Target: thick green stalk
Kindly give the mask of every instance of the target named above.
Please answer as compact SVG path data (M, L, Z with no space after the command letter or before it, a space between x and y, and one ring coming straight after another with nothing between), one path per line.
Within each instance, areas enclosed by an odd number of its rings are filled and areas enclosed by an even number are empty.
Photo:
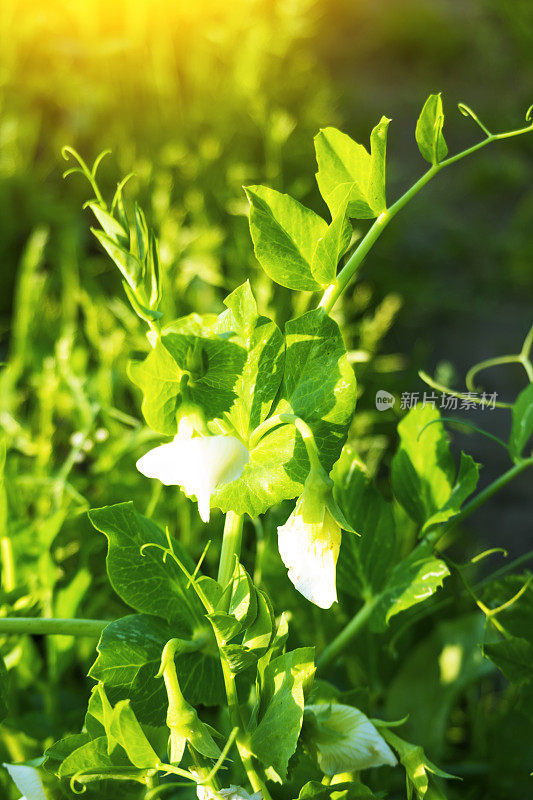
M217 581L224 590L231 580L235 564L235 556L240 557L243 523L243 517L229 510L226 515Z
M262 792L263 800L272 800L265 783L259 775L255 768L244 731L244 727L236 688L235 679L227 662L221 653L221 662L228 704L228 708L231 725L239 731L236 738L236 743L240 758L254 792Z
M66 619L56 618L35 618L11 617L9 618L0 618L0 634L9 635L15 634L24 635L28 634L45 635L64 635L78 637L99 637L105 627L112 621L110 620Z
M466 505L460 513L454 517L450 521L430 532L424 539L434 546L445 534L449 532L473 513L496 493L527 468L533 465L533 458L521 460L488 486ZM317 661L317 670L321 671L346 649L346 648L365 626L369 619L373 610L382 598L381 593L367 600L348 624L340 632L324 650Z

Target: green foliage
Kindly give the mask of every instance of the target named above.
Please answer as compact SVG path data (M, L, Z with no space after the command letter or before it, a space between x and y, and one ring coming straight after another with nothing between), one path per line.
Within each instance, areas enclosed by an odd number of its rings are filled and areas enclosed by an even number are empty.
M389 758L387 769L322 783L314 737L301 736L306 703L341 698L393 719L411 712L406 724L414 745L390 731L397 724L372 721L396 750L407 778L407 799L445 798L438 779L453 776L430 761L424 750L457 766L468 777L478 743L474 707L486 695L504 717L515 692L526 699L531 680L531 576L504 578L501 587L482 579L491 594L481 600L471 540L453 542L467 560L463 567L444 553L454 528L498 489L533 463L523 455L532 432L529 386L513 405L509 451L516 465L467 504L477 486L478 464L463 452L458 469L438 410L427 406L412 410L398 425L399 448L390 463L388 436L371 456L382 422L368 415L365 364L374 354L394 312L357 326L353 318L364 306L355 292L352 305L340 297L390 220L437 171L494 141L531 131L532 125L493 136L463 104L488 138L446 162L441 95L429 96L416 126L418 148L433 167L392 205L386 207L387 118L370 132L370 150L335 128L323 128L316 137L317 183L332 217L329 223L294 197L255 182L264 178L221 156L222 141L180 147L180 134L156 169L146 215L137 203L130 204L121 182L109 204L96 179L103 152L90 169L72 147L63 152L79 164L66 172L80 172L89 182L95 197L87 203L101 228L92 231L118 270L131 308L92 287L101 277L101 253L82 280L70 267L77 240L64 256L61 309L47 310L46 232L39 232L30 241L22 266L12 351L2 381L2 419L10 457L0 443L0 716L7 715L0 744L13 758L41 752L41 744L63 735L38 764L57 797L86 788L88 796L130 800L173 790L174 777L209 798L219 791L246 799L249 787L265 799L402 797L403 771ZM132 470L154 435L175 436L182 419L194 421L194 438L216 435L237 441L244 457L231 479L216 460L202 462L197 480L214 506L227 513L221 546L216 532L219 518L212 519L212 545L187 501L156 483L149 486ZM84 719L80 713L88 688L78 678L90 661L93 643L47 640L43 647L28 634L51 624L46 617L103 615L109 621L90 621L90 631L103 630L89 675L94 684ZM288 578L308 597L306 564L332 586L337 562L340 603L328 613L299 598L286 577L276 550L276 528L293 537ZM245 199L215 191L215 205L237 219L215 225L207 200L212 182L246 183L256 259L269 279L296 292L323 292L322 299L283 294L255 270L249 243L243 239ZM271 181L274 154L293 128L264 107L251 86L246 103L238 103L264 132L265 171ZM32 339L30 317L42 307L44 320L54 320L53 357ZM365 748L365 728L340 733L324 723L321 741L347 736L354 752ZM314 490L312 519L275 506ZM176 206L171 186L180 171L193 171L192 189ZM137 413L125 374L143 391L142 411L150 432L130 412ZM102 537L90 536L83 511L98 531L106 534L108 590L102 571ZM520 356L504 357L502 363L520 362L531 379L528 336ZM64 634L79 633L75 620L52 620ZM287 182L299 199L308 190L297 182ZM513 686L494 680L495 664ZM8 666L14 701L6 704ZM353 231L350 220L377 220ZM236 285L219 314L222 293ZM114 502L134 495L143 517L130 502ZM21 414L32 415L26 428L17 421ZM354 418L357 393L364 410ZM135 315L148 325L144 338Z
M444 117L442 101L440 94L433 94L428 97L423 107L419 118L417 122L415 135L419 149L422 155L428 162L434 166L438 164L446 157L448 150L442 131L444 123Z
M462 504L476 488L478 476L478 467L470 456L463 454L457 478L445 431L441 424L439 411L430 405L412 408L399 425L400 447L393 460L392 469L392 482L394 494L412 518L425 532L435 524L444 522L458 513Z
M530 384L520 393L513 406L512 415L512 425L509 448L511 454L514 459L518 459L522 454L533 433L533 384Z
M289 760L295 752L302 724L305 696L309 693L315 669L312 648L307 647L296 650L271 660L261 669L259 689L259 704L255 714L255 722L251 734L251 743L252 751L266 767L272 768L281 780L285 779Z
M318 166L317 180L320 191L329 208L334 219L346 206L348 217L359 219L371 219L378 216L386 210L385 183L385 170L387 131L390 120L383 117L370 134L370 154L364 146L353 141L350 137L334 128L327 128L320 131L315 138L315 147Z

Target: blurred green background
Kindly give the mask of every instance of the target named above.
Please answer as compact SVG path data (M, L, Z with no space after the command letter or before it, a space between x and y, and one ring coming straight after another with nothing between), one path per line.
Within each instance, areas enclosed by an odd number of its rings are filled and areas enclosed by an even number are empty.
M446 135L452 152L478 140L478 130L455 108L460 100L473 107L491 129L519 128L533 99L533 5L527 0L218 0L100 0L0 1L0 361L0 421L8 451L5 482L15 573L2 573L1 613L112 617L124 611L108 586L103 564L105 544L89 529L85 509L135 497L138 509L176 527L197 556L202 549L195 509L175 492L139 480L134 461L155 438L140 422L139 397L126 378L127 359L148 348L143 332L123 295L119 274L89 233L90 213L81 209L91 192L79 175L63 180L62 145L73 145L90 163L102 149L111 149L98 174L109 196L122 176L134 172L125 194L140 201L159 236L165 283L164 311L168 319L194 310L218 312L224 295L250 276L262 310L282 322L314 300L272 287L255 262L249 234L243 184L266 183L325 213L314 182L313 136L321 126L336 125L363 143L382 113L394 119L389 131L388 196L393 200L426 169L414 143L414 125L427 94L442 90L447 114ZM338 309L360 386L359 410L350 436L374 473L387 466L398 409L381 414L374 407L375 390L425 391L416 371L422 368L461 389L466 368L485 357L518 351L533 320L533 136L496 145L444 172L388 229L363 268L360 282ZM42 644L5 640L1 651L17 676L10 725L1 735L2 759L17 760L42 752L42 742L79 727L94 643L55 640ZM469 730L474 779L466 797L501 798L507 790L497 726L531 725L502 712L492 721L490 702L479 707L475 723L456 722ZM513 556L522 553L531 537L528 477L471 522L472 541L507 543ZM508 466L492 444L457 433L455 442L486 464L482 486ZM518 370L487 375L486 388L511 401L525 382ZM468 420L505 436L511 423L505 412L469 412Z

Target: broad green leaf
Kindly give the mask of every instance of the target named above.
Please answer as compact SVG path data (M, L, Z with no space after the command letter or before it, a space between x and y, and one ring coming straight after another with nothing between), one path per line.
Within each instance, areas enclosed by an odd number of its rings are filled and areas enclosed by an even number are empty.
M514 459L518 459L522 454L533 433L533 382L523 390L519 395L513 406L512 413L512 427L509 445L511 455Z
M451 779L457 779L457 777L440 769L427 758L422 747L407 742L391 731L383 728L381 732L386 740L397 752L406 773L409 795L414 790L417 799L422 800L429 797L428 792L432 775L442 778Z
M45 750L43 764L43 769L51 773L55 774L65 758L83 745L94 739L104 734L103 727L97 737L93 737L88 733L84 733L67 736L59 740Z
M378 593L385 583L396 560L398 550L392 505L386 501L367 475L364 467L350 448L345 448L334 470L334 478L338 499L349 523L360 536L344 536L337 568L337 585L344 592L362 598Z
M132 768L124 751L117 749L111 758L108 753L107 738L104 736L85 743L65 758L60 767L58 773L59 777L64 778L79 774L94 773L104 776L108 773L112 773L116 768L118 774L127 769L127 774L136 774Z
M348 361L344 344L338 325L321 310L315 310L287 323L285 369L279 400L272 414L293 413L305 420L313 430L323 466L329 471L339 456L352 418L356 398L354 373ZM229 510L254 517L283 500L294 498L300 494L309 470L309 464L304 444L292 424L284 424L268 432L250 452L250 458L239 479L218 489L212 497L212 503L225 512Z
M294 427L290 425L284 425L267 433L255 447L250 450L250 458L244 469L240 478L229 484L219 487L211 497L211 505L217 507L224 512L231 510L239 514L248 514L254 518L265 512L274 505L297 496L301 493L308 468L308 463L303 446L297 439Z
M112 586L122 600L137 611L160 616L168 620L177 620L190 632L203 620L203 610L192 588L187 589L187 579L172 557L164 559L162 550L169 547L166 536L153 522L136 511L132 502L92 510L88 513L93 526L108 537L107 573ZM172 545L177 558L192 572L195 566L176 540L172 540ZM147 544L157 545L142 549Z
M90 677L103 683L108 697L112 703L129 699L137 719L144 725L162 725L166 721L167 699L163 680L155 677L159 670L163 648L170 639L185 632L175 622L171 626L159 618L142 614L127 616L108 625L103 632L97 648L99 654L89 673ZM175 659L176 669L181 690L189 704L217 705L223 702L225 694L218 654L214 642L212 647L197 651L178 654ZM91 698L89 713L99 722L99 712ZM93 723L92 731L99 730Z
M392 461L392 485L395 497L403 506L412 518L421 526L446 504L450 498L454 482L455 468L443 425L435 422L441 418L438 410L428 405L413 408L398 425L400 440L399 448Z
M337 324L321 310L317 309L287 323L285 331L286 337L286 351L285 372L276 413L289 412L304 419L313 431L323 466L329 471L340 455L355 408L356 398L356 382L352 367L349 363L341 333Z
M386 210L385 181L385 168L387 131L390 120L384 117L372 131L370 139L371 149L369 153L364 146L353 141L350 137L334 128L326 128L320 131L315 138L315 147L318 166L317 181L320 191L328 206L333 218L347 205L348 217L360 219L374 218Z
M246 440L253 429L266 419L281 382L283 374L284 352L283 336L276 324L267 318L258 315L257 306L248 281L240 286L225 299L226 311L220 315L215 331L221 336L230 336L232 341L243 349L246 354L246 360L234 388L236 399L227 416L231 421L240 435Z
M483 652L501 671L511 683L521 683L533 680L533 643L524 638L513 636L500 641L484 644Z
M442 508L429 518L423 526L422 533L427 532L431 527L444 522L450 519L459 513L464 502L473 492L477 485L479 477L479 465L468 455L462 452L459 470L456 482L453 487L450 496Z
M339 261L346 251L350 243L352 235L352 226L346 219L347 203L344 203L339 210L324 234L317 241L312 260L311 269L314 276L320 284L325 285L332 283L335 278Z
M264 186L248 186L246 191L250 204L250 229L256 256L262 267L272 280L290 289L314 291L320 288L320 284L312 273L313 256L318 240L326 234L328 226L323 219L291 197Z
M444 122L444 117L442 101L440 93L438 94L431 94L426 101L417 122L415 136L419 149L423 157L432 165L436 165L446 157L448 150L442 131Z
M281 779L285 779L289 759L295 752L302 725L305 693L309 690L315 670L313 648L301 648L273 659L265 668L261 682L259 708L256 725L251 734L251 750L265 766L274 768Z
M143 392L142 412L149 426L160 434L173 435L177 432L177 416L182 400L182 388L186 384L187 400L201 407L207 418L222 417L225 412L229 411L236 397L234 387L246 361L246 352L244 348L215 334L212 329L217 318L204 318L193 314L167 326L144 361L130 363L128 372L131 379Z
M8 713L8 705L9 689L8 682L9 680L7 670L2 656L0 654L0 721L6 717Z
M257 664L258 655L244 646L239 644L228 644L220 648L233 674L237 674Z
M373 630L380 631L386 627L393 616L431 597L442 584L445 577L449 575L449 570L445 562L435 557L430 546L424 540L413 550L409 556L397 564L392 571L383 590L383 595L375 609L371 618Z
M148 740L131 707L129 700L122 700L115 705L109 731L125 751L131 763L138 768L157 768L161 762L161 758L157 754Z
M377 796L366 786L359 781L334 783L326 785L318 781L310 781L302 787L297 800L328 800L334 793L336 800L377 800Z
M450 725L450 713L460 704L464 691L495 672L480 650L484 634L484 619L480 611L438 622L424 638L412 640L408 651L404 653L387 686L384 713L390 719L409 718L401 728L407 738L412 738L437 757L448 748L447 735Z

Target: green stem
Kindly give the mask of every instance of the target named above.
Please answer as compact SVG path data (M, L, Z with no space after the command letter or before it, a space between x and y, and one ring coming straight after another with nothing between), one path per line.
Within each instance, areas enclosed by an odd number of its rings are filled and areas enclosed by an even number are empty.
M533 465L533 458L527 458L522 460L509 469L466 504L460 513L455 516L441 527L431 531L423 538L431 544L434 545L445 535L462 522L486 502L496 493L527 468Z
M242 719L236 686L235 679L227 662L221 652L221 662L228 704L228 708L231 725L239 730L236 739L236 743L240 758L254 792L261 792L263 796L263 800L271 800L271 796L265 783L259 775L255 768L244 731L244 724Z
M473 513L496 493L527 468L533 465L533 457L520 461L488 486L464 507L462 511L447 523L428 534L424 539L434 546L442 536L449 532ZM324 650L317 661L317 671L321 671L337 657L343 651L365 626L369 619L373 610L381 600L383 592L367 600L352 619L346 626Z
M326 289L320 302L319 306L329 314L342 293L356 273L367 254L393 217L440 171L444 168L451 165L491 143L495 141L509 138L533 131L533 124L527 127L506 133L496 134L489 134L485 139L473 146L431 167L389 208L380 214L345 265L338 275L335 282Z
M365 626L370 617L372 612L380 598L380 594L366 601L356 614L341 632L330 643L323 651L317 661L317 674L323 671L325 667L331 663L347 646L357 635L361 629Z
M112 621L110 620L66 619L56 618L38 618L11 617L7 618L0 618L0 634L9 635L32 635L64 635L78 637L99 637L105 627Z
M243 523L243 516L230 511L226 515L217 581L224 590L229 583L233 574L235 563L235 556L240 557Z

